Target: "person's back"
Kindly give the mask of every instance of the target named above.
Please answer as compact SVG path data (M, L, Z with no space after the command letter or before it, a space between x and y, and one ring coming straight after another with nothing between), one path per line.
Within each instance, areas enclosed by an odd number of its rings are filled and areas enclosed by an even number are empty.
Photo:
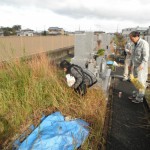
M77 77L81 79L76 83L75 87L78 87L76 86L80 84L78 83L84 82L88 88L89 87L90 87L97 82L96 76L90 71L89 70L84 68L84 69L77 65L73 64L71 65L70 74L75 77L79 76Z
M66 74L69 74L75 78L75 83L70 87L73 87L76 92L82 95L85 95L86 91L86 87L90 87L91 86L97 82L96 76L93 73L86 69L84 69L77 65L73 64L72 64L69 62L65 60L64 60L60 63L60 67L63 68Z
M96 76L90 71L87 69L83 69L84 77L85 77L84 81L88 87L90 87L97 82Z
M76 65L72 64L71 65L68 69L67 73L68 73L75 78L76 81L74 85L74 87L76 90L79 86L84 80L84 76L82 68Z

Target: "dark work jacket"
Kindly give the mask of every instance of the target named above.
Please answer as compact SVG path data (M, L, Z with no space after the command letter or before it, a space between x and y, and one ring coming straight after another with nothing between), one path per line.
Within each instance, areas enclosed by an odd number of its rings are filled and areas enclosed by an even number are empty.
M96 83L97 81L96 77L93 73L86 69L82 69L80 66L72 64L72 65L67 68L67 75L68 73L75 78L75 82L74 87L76 89L83 83L85 83L87 87L89 87Z

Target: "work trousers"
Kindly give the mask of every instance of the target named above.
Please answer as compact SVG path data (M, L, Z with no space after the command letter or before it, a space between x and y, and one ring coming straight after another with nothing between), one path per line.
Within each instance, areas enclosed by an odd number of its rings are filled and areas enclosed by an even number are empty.
M129 73L129 68L131 60L131 59L126 58L125 61L124 67L124 71L123 75L126 80L127 78L128 80L129 76L130 71Z
M136 95L136 99L139 100L143 99L143 98L145 94L145 92L147 85L146 80L147 82L148 76L148 64L146 64L148 63L144 64L144 68L141 70L139 70L139 67L134 66L133 69L133 74L135 78L138 78L139 82L141 82L143 84L144 88L142 89L138 89L140 90L134 91L135 96L134 94L135 97Z

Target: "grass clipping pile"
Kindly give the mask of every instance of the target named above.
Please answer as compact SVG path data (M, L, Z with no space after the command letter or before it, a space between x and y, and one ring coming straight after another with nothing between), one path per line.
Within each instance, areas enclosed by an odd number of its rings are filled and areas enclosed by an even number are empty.
M59 111L66 116L70 116L73 118L80 118L84 120L90 124L90 134L88 138L85 143L81 147L81 149L97 149L100 143L100 139L102 134L102 130L104 122L106 107L105 95L102 90L93 88L89 89L86 95L82 97L76 94L71 88L67 87L65 79L64 73L50 64L46 56L41 56L31 60L27 62L23 61L16 61L9 63L5 64L0 70L0 134L0 145L2 145L1 149L10 149L10 143L21 133L25 131L30 124L38 125L38 124L43 113L46 115L53 113L51 112Z

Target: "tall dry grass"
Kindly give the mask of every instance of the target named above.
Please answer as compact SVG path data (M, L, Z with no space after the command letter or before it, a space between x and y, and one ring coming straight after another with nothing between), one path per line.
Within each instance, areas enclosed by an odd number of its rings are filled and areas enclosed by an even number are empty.
M146 93L146 98L149 105L150 107L150 88L147 88ZM148 79L150 82L150 66L148 69Z
M3 144L3 149L7 149L7 145L14 139L16 138L16 134L20 134L31 124L37 125L43 113L46 115L50 114L55 111L60 111L63 115L70 116L73 118L79 118L83 119L89 123L90 133L88 138L86 142L82 145L81 149L88 149L97 150L100 143L100 139L102 134L102 130L104 121L106 106L105 96L101 89L93 89L95 88L88 89L86 96L82 97L76 94L72 89L67 87L65 81L64 73L58 69L53 65L49 63L49 59L45 56L41 56L33 59L31 61L27 62L21 60L5 64L0 70L0 145Z

